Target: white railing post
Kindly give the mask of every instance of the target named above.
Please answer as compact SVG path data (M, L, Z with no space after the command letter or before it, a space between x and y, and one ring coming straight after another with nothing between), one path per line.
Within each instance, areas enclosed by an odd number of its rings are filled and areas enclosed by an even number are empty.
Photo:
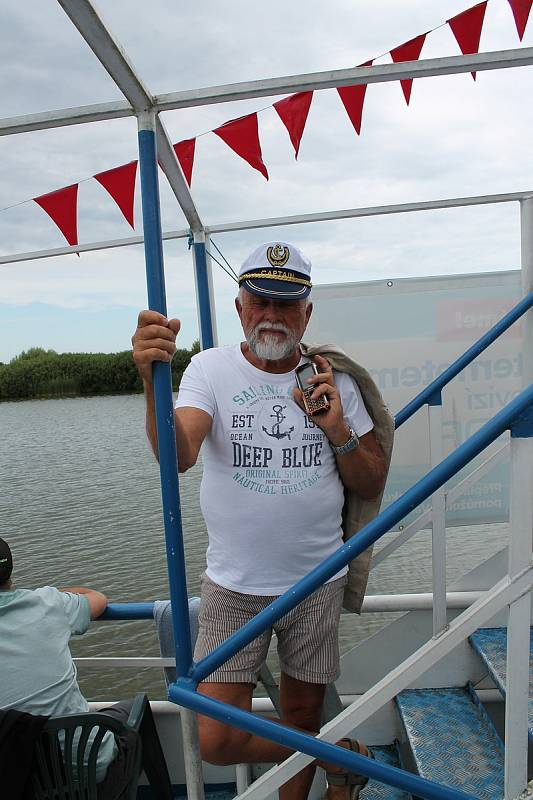
M447 624L446 601L446 535L445 502L445 489L441 486L432 496L432 565L433 587L433 635L438 637L446 628ZM437 466L443 459L442 424L442 404L440 396L428 405L429 425L430 463L431 468Z
M509 606L507 645L507 662L505 764L505 800L512 800L527 788L529 656L531 601L529 591ZM525 424L520 430L512 429L511 444L511 486L509 562L509 574L511 578L530 564L533 546L533 441L532 434L533 422L530 416L529 425ZM522 282L523 296L533 289L533 198L527 198L520 201ZM528 386L533 380L533 313L531 309L523 316L523 387Z
M505 800L512 800L527 788L528 710L529 682L529 647L531 616L531 602L529 591L510 605L507 632L507 680L505 714ZM509 574L511 578L530 565L533 542L533 421L531 412L528 422L511 430L511 535L509 543ZM528 198L520 201L520 221L522 268L522 291L524 295L533 290L533 198ZM523 318L523 362L524 366L523 385L528 386L533 380L533 314L530 308Z
M198 726L197 716L195 712L184 707L180 707L180 714L185 773L188 800L204 800L205 796L202 768L202 761L199 743Z
M527 592L510 604L507 637L507 672L505 730L505 800L513 800L527 787L528 715L530 627L530 591ZM511 580L531 564L533 533L533 438L531 434L525 438L511 437L511 524L509 548L509 576Z
M236 780L237 796L241 795L250 786L251 782L251 764L237 764L235 768L236 770Z
M528 198L520 201L521 245L521 261L522 295L526 295L533 290L533 198ZM524 380L523 385L525 389L533 380L533 310L531 309L523 316L523 335L522 339L523 347Z

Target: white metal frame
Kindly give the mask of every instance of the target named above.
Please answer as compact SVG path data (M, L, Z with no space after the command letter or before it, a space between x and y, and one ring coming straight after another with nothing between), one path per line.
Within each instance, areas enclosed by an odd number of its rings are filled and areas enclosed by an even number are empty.
M519 192L448 198L438 200L342 209L332 211L245 220L238 222L215 223L204 226L204 230L206 237L213 234L284 226L306 224L338 220L446 209L514 202L520 202L522 209L529 199L533 201L533 190ZM95 251L143 244L144 240L142 235L106 240L84 244L0 256L0 265L60 256L69 254ZM178 229L163 232L163 240L171 240L190 237L190 229Z
M522 210L522 268L524 293L533 289L533 192L381 207L244 222L206 228L202 222L159 114L166 110L334 87L521 66L533 64L533 48L364 67L242 83L174 93L155 97L149 92L89 0L57 0L125 97L125 101L66 109L0 120L0 135L40 130L92 121L150 114L155 124L159 161L195 238L218 231L239 230L353 217L518 200ZM510 800L526 787L527 724L524 699L527 694L528 651L524 648L529 626L530 591L533 581L531 550L533 535L533 497L522 489L525 475L531 487L533 480L533 439L518 439L511 442L512 475L511 538L508 575L475 602L446 627L446 588L442 578L442 548L439 554L434 583L435 636L321 730L320 737L326 741L336 741L370 716L439 660L477 628L506 606L510 606L509 623L505 797ZM199 753L193 713L181 713L190 800L203 799ZM242 794L242 798L265 798L312 759L302 754L296 754L265 775ZM128 239L3 257L0 264L88 250L137 244L143 241L142 236ZM435 502L433 526L442 530L446 499L442 493ZM533 347L528 347L526 358L526 378L533 378ZM437 418L431 426L432 460L437 458ZM533 315L530 310L526 318L526 343L533 341ZM165 238L184 236L189 232L180 231L167 234Z

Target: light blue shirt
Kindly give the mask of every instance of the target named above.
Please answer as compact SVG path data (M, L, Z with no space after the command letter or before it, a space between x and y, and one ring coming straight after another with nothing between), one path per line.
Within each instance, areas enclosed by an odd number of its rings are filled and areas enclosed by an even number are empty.
M85 633L90 623L90 610L87 598L83 595L60 591L54 587L46 586L35 590L17 589L0 591L0 708L18 710L46 716L88 712L89 707L78 686L76 669L69 648L69 641L72 635ZM103 780L108 765L117 752L113 736L107 733L100 748L97 765L97 782Z

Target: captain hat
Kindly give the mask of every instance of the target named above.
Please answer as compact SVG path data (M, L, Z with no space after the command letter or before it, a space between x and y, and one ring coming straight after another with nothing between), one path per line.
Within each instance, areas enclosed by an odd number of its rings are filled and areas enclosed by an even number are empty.
M239 272L239 286L243 286L249 293L274 300L289 301L304 299L309 295L312 285L310 278L311 262L296 246L282 241L274 241L260 245L244 260Z

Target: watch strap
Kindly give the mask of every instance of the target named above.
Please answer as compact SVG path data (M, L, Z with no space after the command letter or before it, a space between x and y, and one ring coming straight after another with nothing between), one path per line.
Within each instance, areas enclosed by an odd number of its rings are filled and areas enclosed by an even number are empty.
M330 446L333 451L335 455L343 455L348 453L355 449L359 446L359 437L355 432L350 426L350 434L348 439L343 445L337 446L330 443Z

